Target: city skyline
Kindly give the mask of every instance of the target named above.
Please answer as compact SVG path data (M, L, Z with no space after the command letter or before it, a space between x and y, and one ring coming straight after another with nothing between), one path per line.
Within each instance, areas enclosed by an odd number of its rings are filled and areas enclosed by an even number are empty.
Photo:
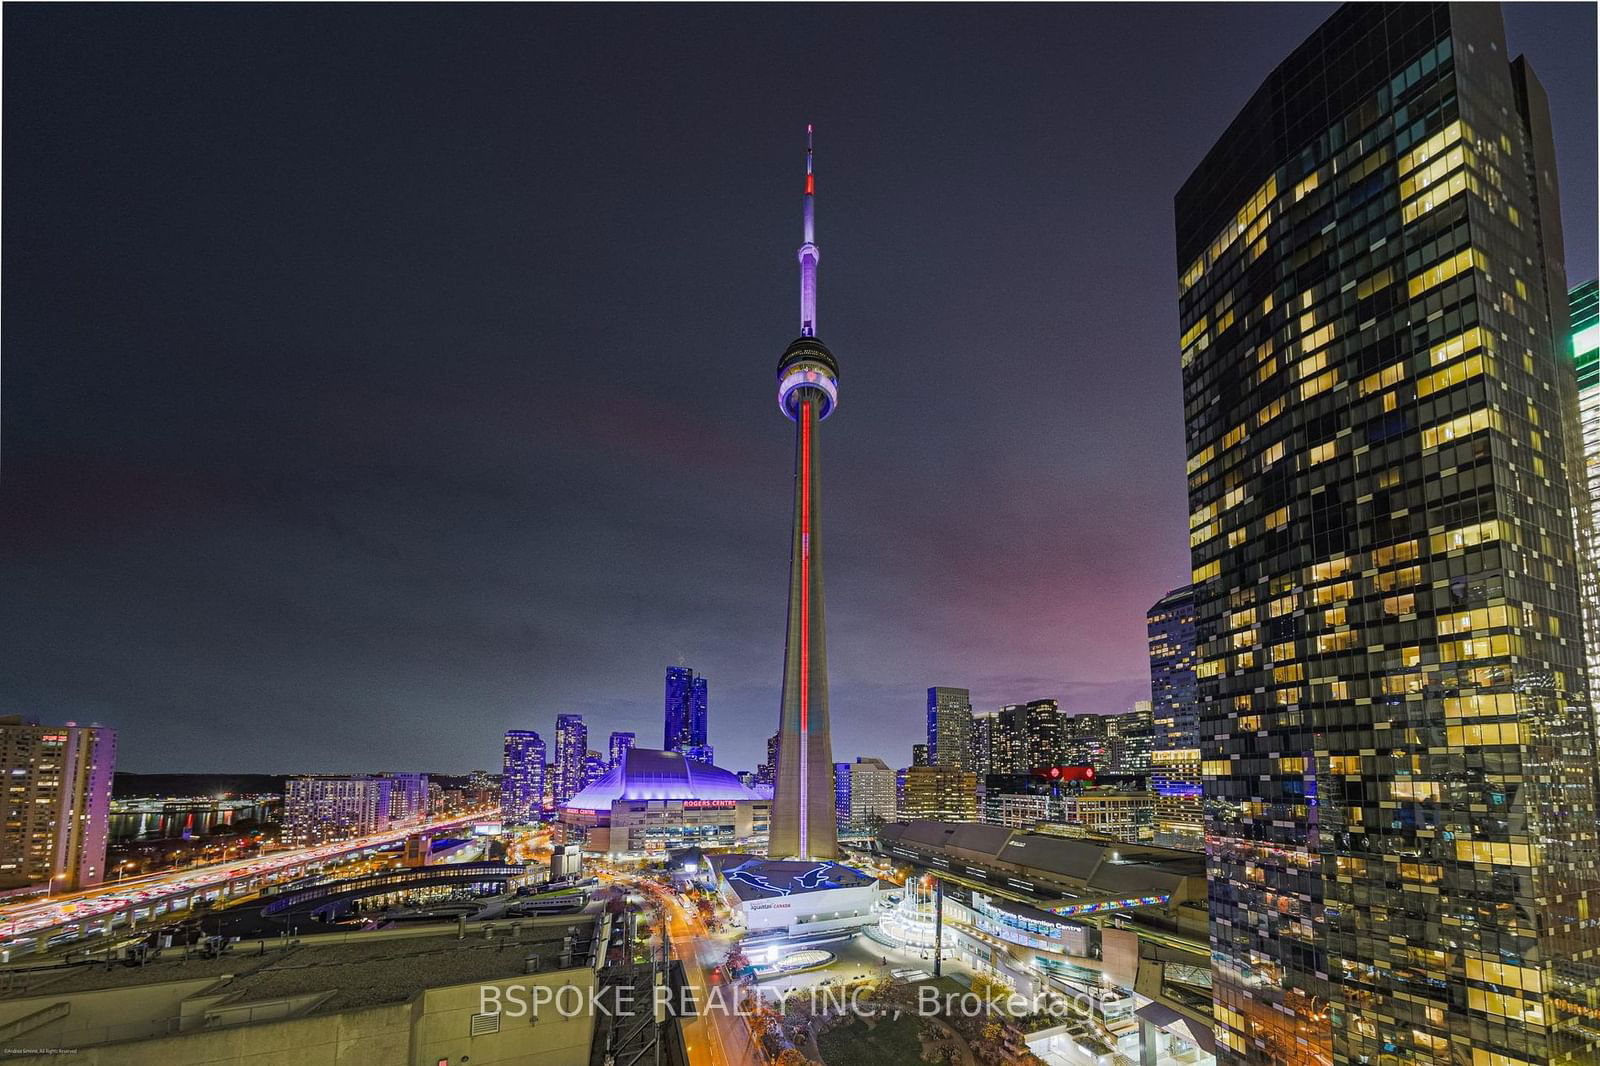
M1158 31L1157 51L1251 26L1228 70L1185 59L1150 83L1090 60L1081 71L1039 70L1056 25L1116 41L1126 22L1092 10L1078 20L1012 19L998 44L1022 57L1003 87L1022 100L1094 91L1116 122L1144 116L1163 148L1105 166L1109 129L1091 122L1066 142L1032 137L1049 108L1031 102L983 134L993 96L947 107L975 75L965 66L919 116L897 95L853 116L872 84L847 70L851 49L821 50L827 90L771 108L783 92L674 136L695 165L626 170L600 193L610 209L639 188L692 205L681 222L716 248L655 297L617 236L580 264L607 283L555 278L504 242L569 250L578 238L519 204L568 192L525 183L540 154L473 155L465 177L432 160L396 189L371 177L405 157L414 129L392 124L365 150L299 131L308 98L260 113L259 160L305 135L333 186L378 204L330 247L359 322L274 273L304 254L292 210L321 223L342 202L293 169L263 192L278 214L228 222L261 187L199 148L160 165L142 147L92 167L99 129L75 110L138 74L117 54L91 72L57 54L70 32L150 38L164 22L6 12L12 45L30 44L6 74L18 132L45 115L64 122L51 154L8 170L14 203L40 198L37 219L13 216L13 246L38 266L16 282L7 328L6 457L2 712L115 727L125 770L317 772L409 763L425 741L432 771L492 767L505 729L549 729L558 713L582 713L593 734L658 729L660 668L680 655L718 679L718 763L754 767L773 718L780 661L784 502L765 499L787 448L773 443L763 379L790 302L781 201L793 129L811 119L828 135L840 221L832 260L857 299L832 303L830 335L850 337L852 417L830 428L833 453L873 457L829 473L835 649L831 660L836 757L908 758L846 723L887 709L914 734L928 684L966 686L977 709L1058 697L1067 712L1117 713L1143 694L1144 608L1188 577L1168 202L1217 125L1332 7L1267 12L1183 11ZM1593 269L1593 82L1592 9L1507 8L1512 53L1527 52L1553 95L1572 283ZM515 344L473 333L459 361L456 334L396 310L418 278L432 285L439 261L472 271L479 246L494 250L480 296L453 288L427 311L472 309ZM217 237L256 243L268 221L291 226L260 272L226 273L198 291L212 313L187 321L191 264L211 259ZM171 262L149 269L146 222L108 209L104 180L142 204L187 180ZM707 361L686 391L649 358L644 336L706 327ZM967 348L981 335L989 369L932 387L907 373L952 329ZM427 260L398 252L389 217L416 195L457 213L459 238L422 227ZM637 326L567 318L546 293L589 309L620 280L639 302ZM710 532L726 564L705 584L705 556L671 562L658 541ZM276 76L245 63L217 86L228 106L247 109ZM161 150L218 118L211 106L189 100L152 139ZM605 150L566 113L541 117L566 153ZM528 561L578 548L596 560L573 582ZM970 192L999 167L1012 171L1004 212ZM86 307L71 276L120 282L146 279ZM963 20L952 15L922 29L936 55L954 48ZM633 146L666 134L610 99ZM662 426L642 401L655 389L694 417ZM687 233L652 221L638 237L648 249L680 246ZM678 84L667 100L692 107L716 87L712 77ZM582 464L564 438L574 431L604 447L605 465ZM171 357L122 353L128 320ZM462 190L484 191L513 224L472 211ZM1120 209L1146 213L1126 236L1096 226ZM196 11L188 32L219 37L230 23ZM1123 463L1158 469L1157 484L1124 486ZM968 261L958 273L932 261L931 247L955 249ZM237 353L231 377L212 382L216 351ZM1060 203L1062 187L1098 201L1092 211ZM53 199L61 167L110 177L74 179ZM68 90L34 64L52 64L81 82ZM545 506L583 542L531 517ZM321 15L333 40L361 22ZM61 247L110 249L88 266ZM648 17L618 47L642 51ZM72 235L74 212L106 239ZM1100 273L1126 275L1115 292L1094 286ZM374 410L374 423L343 420L353 405ZM1024 429L1047 412L1060 434ZM937 202L938 234L920 233ZM522 129L495 128L497 149ZM577 365L601 352L603 373ZM699 604L705 628L682 621Z
M10 120L0 543L0 1010L13 1055L186 1066L317 1056L401 1064L836 1066L917 1056L973 1066L1600 1066L1600 148L1599 6L1440 2L1226 5L935 8L469 7L6 5L3 119Z

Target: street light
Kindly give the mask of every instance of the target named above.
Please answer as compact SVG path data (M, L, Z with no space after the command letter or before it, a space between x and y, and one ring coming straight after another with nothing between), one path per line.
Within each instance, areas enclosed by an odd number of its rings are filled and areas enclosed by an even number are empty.
M46 900L50 899L53 891L53 887L56 881L68 877L66 873L52 875L47 884Z

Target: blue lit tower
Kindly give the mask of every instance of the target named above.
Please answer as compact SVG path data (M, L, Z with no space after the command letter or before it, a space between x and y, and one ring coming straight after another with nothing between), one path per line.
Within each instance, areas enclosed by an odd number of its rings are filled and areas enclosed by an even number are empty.
M708 741L708 680L703 676L696 676L691 668L671 667L666 670L663 750L681 753L692 759L708 764L713 761L713 750Z
M1195 657L1196 642L1194 590L1190 585L1169 592L1147 611L1147 631L1151 681L1153 751L1164 753L1156 761L1155 779L1159 791L1162 779L1177 774L1198 790L1200 733L1196 692Z
M546 747L539 733L528 730L512 730L505 733L501 786L501 802L502 820L508 824L523 824L537 820L543 805Z
M621 761L624 753L635 745L637 739L636 734L632 732L615 731L610 734L607 766L608 770L616 767Z
M581 714L573 713L558 714L556 721L556 742L553 789L555 804L559 807L584 787L588 744L587 729Z
M775 791L770 828L769 857L833 859L837 854L828 699L816 444L817 426L836 407L838 367L832 352L816 338L816 276L819 253L814 240L814 180L810 126L808 126L807 168L803 201L804 240L798 252L801 281L800 336L788 346L777 367L779 408L796 424L794 499L788 608Z

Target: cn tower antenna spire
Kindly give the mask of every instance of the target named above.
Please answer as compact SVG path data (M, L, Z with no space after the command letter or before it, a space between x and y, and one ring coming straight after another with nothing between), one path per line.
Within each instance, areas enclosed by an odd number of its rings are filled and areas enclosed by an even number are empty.
M803 242L798 253L801 275L801 337L816 337L816 308L817 266L820 254L815 242L814 214L815 194L815 182L813 164L813 125L807 124L806 176L803 206Z

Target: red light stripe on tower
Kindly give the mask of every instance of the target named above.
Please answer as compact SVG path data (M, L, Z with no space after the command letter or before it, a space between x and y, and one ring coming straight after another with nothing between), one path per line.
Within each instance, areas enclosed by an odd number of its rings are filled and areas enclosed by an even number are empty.
M807 831L809 754L808 717L809 691L809 596L811 460L811 400L803 397L800 408L801 460L801 518L800 683L799 704L800 774L799 851L802 857L810 855Z
M811 400L805 399L801 404L802 495L801 508L801 584L800 723L802 734L808 727L809 650L809 572L810 550L810 486L811 464Z

